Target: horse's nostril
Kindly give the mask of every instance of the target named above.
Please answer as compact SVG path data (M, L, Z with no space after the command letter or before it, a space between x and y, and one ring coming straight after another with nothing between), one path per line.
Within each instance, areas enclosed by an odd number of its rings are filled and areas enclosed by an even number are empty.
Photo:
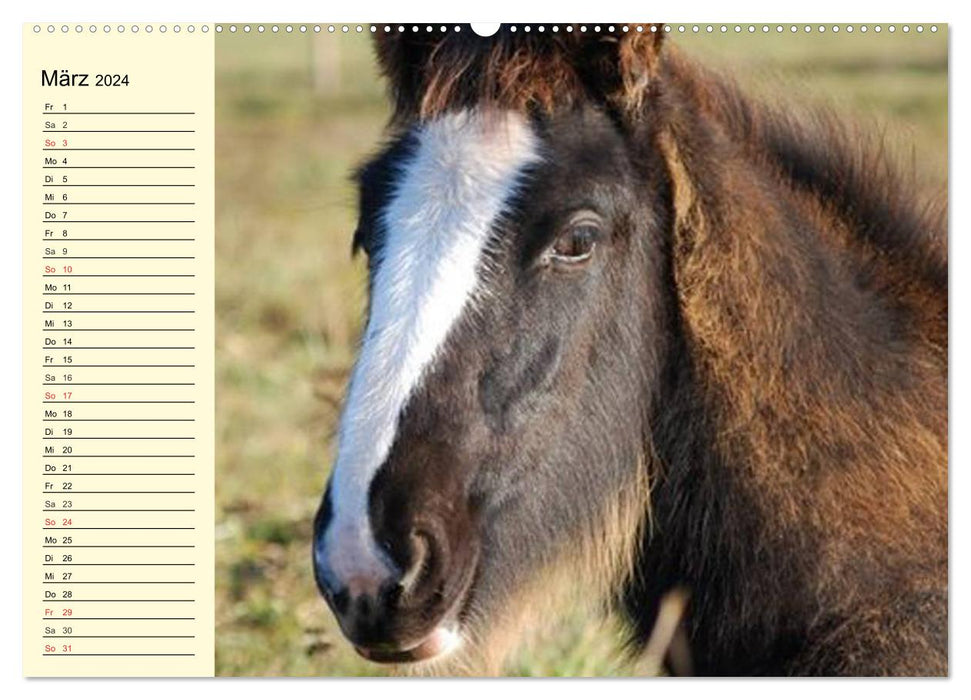
M413 531L409 537L410 553L410 562L409 567L399 582L399 589L404 596L413 591L428 571L430 548L427 535L419 531Z

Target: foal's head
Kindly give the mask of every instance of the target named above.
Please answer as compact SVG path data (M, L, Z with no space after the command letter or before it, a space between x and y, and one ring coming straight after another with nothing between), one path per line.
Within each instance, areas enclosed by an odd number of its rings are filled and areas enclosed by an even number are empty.
M376 661L411 661L437 657L464 641L484 638L490 622L505 615L523 588L563 560L612 562L596 548L626 549L648 505L641 490L647 409L659 362L668 281L664 232L668 227L667 186L660 158L647 147L657 40L631 31L596 37L451 34L435 38L395 34L378 42L379 56L397 104L387 146L360 170L360 220L353 245L368 255L370 300L367 324L341 418L337 459L315 526L314 558L317 581L345 633L361 654ZM629 505L635 517L618 523Z

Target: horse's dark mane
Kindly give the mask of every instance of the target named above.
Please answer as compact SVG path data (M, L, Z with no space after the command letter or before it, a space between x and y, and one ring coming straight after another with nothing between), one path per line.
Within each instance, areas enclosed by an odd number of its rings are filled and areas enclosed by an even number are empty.
M752 98L730 78L673 53L664 65L682 88L690 92L694 103L703 106L734 142L742 144L755 157L777 169L779 174L795 187L819 199L831 213L843 220L861 243L866 244L898 264L903 263L921 282L946 295L947 286L946 201L942 194L929 193L912 166L908 168L886 136L886 129L872 120L851 121L835 113L829 105L772 104Z

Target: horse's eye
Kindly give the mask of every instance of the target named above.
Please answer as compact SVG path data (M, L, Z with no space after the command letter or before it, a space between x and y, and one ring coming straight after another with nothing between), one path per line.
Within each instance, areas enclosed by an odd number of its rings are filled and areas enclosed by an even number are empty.
M601 229L599 221L587 218L572 221L557 238L549 250L549 259L558 264L573 265L582 264L590 259L598 241L601 236Z

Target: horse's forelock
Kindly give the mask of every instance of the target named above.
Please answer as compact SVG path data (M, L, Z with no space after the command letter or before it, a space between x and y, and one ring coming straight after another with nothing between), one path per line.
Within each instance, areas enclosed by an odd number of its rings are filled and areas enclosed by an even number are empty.
M626 109L641 107L656 67L662 32L650 32L651 25L614 25L614 31L588 32L561 27L557 33L517 32L506 26L490 37L478 36L467 26L456 32L426 34L397 32L375 35L378 62L389 83L394 105L393 123L432 118L444 112L475 107L488 107L525 112L536 110L545 112L586 102L608 103Z

